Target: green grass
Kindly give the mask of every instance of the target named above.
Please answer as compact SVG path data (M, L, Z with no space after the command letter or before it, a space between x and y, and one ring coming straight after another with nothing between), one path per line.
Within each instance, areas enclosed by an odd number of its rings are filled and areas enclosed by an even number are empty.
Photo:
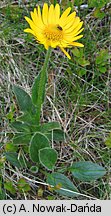
M110 51L110 6L108 2L100 8L104 16L101 18L98 11L94 12L94 7L98 10L97 5L84 9L80 9L78 13L81 18L84 22L84 37L80 40L85 46L79 49L73 48L69 50L72 57L70 62L59 49L53 50L49 66L49 79L47 87L47 94L41 117L41 122L47 122L53 120L58 120L62 126L68 137L65 143L55 143L53 147L58 151L59 157L56 168L70 178L78 189L81 194L80 199L88 199L88 196L98 199L111 199L111 177L110 173L111 161L111 150L106 146L105 142L111 130L111 90ZM1 90L0 96L1 104L1 124L0 165L1 169L0 184L1 191L0 196L1 199L37 199L66 199L45 187L45 170L40 171L36 174L32 173L28 168L20 169L12 165L5 158L3 153L7 151L7 143L12 143L12 139L14 134L9 125L19 114L19 110L12 89L13 84L17 84L21 86L30 94L32 85L35 77L42 67L44 60L46 51L42 45L37 44L31 35L28 35L23 32L27 25L24 19L24 15L29 15L29 11L35 6L37 1L33 0L25 4L23 0L15 4L11 1L4 0L0 5L0 66L1 70L0 74ZM71 177L70 173L65 173L65 167L72 164L72 162L81 161L91 161L99 164L105 167L107 171L106 175L101 179L88 183L84 183ZM17 187L17 183L20 178L23 178L27 181L26 192ZM18 148L17 154L28 162L27 149L23 148ZM73 4L68 0L60 4L64 10L70 4L74 10ZM88 3L88 1L81 1L81 4ZM7 185L12 183L12 186ZM13 189L10 192L10 187Z

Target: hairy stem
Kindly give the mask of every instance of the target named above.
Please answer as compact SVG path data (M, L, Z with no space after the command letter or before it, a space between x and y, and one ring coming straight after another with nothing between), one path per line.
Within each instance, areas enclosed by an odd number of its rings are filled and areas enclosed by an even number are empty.
M51 48L49 48L46 54L45 60L42 68L40 72L40 78L38 92L37 108L37 124L40 124L40 119L41 109L43 102L43 95L45 91L47 80L47 69L50 57L51 52Z

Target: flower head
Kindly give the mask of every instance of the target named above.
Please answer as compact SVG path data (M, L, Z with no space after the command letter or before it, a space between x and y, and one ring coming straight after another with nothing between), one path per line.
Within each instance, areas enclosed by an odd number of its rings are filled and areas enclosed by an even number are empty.
M23 31L33 34L36 39L39 43L43 44L46 49L50 47L54 48L59 47L65 54L69 59L71 58L64 48L75 46L81 47L85 46L83 44L76 42L79 39L83 37L83 35L79 35L83 30L82 26L83 24L79 17L76 16L76 12L72 12L70 15L71 8L69 6L60 16L60 8L59 4L53 5L52 3L49 8L47 3L44 3L43 8L41 13L40 7L34 8L34 10L31 14L31 19L27 17L25 17L26 20L29 24L31 26Z

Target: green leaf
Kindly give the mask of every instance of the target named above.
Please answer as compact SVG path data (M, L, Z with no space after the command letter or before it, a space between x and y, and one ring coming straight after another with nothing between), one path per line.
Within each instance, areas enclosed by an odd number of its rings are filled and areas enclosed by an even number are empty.
M109 0L98 0L100 1L94 0L88 0L88 3L89 7L95 7L100 8L104 7L105 4L108 3Z
M8 152L17 152L18 148L17 146L16 146L12 143L6 143L5 147L5 151Z
M38 169L39 170L37 166L31 166L30 171L33 173L38 173Z
M40 80L41 72L40 72L36 78L35 77L34 83L32 87L32 101L34 105L37 105L39 95L38 94ZM44 91L41 93L43 94L42 97L43 99L42 100L44 103L45 91L45 87L46 81L44 84Z
M36 133L35 133L31 140L29 150L30 154L30 158L31 158L33 162L39 162L39 150L44 148L46 147L50 147L50 144L48 138L43 134L38 132Z
M81 58L81 55L80 50L76 47L75 47L71 50L74 55L75 56L79 58L80 56Z
M8 161L14 166L19 167L17 168L22 168L24 166L23 161L21 157L18 159L18 154L17 153L9 152L5 152L5 156Z
M101 56L98 55L96 58L96 64L98 65L102 63L102 59Z
M60 122L50 122L48 123L44 123L38 126L34 125L31 126L32 131L34 132L38 132L45 133L49 131L49 132L55 129L60 129L61 127L59 123Z
M107 147L111 148L111 132L108 137L106 139L105 143Z
M85 1L81 0L75 0L74 3L76 6L79 6Z
M49 175L48 175L47 179L47 183L52 186L54 186L56 192L63 196L71 197L75 197L78 196L77 192L78 192L77 188L74 185L66 176L60 173L54 172L56 173L53 173ZM56 189L58 186L58 184L60 188L58 189ZM62 188L64 189L61 189Z
M94 11L94 14L93 12L94 17L102 19L104 18L106 14L98 8Z
M18 121L16 121L12 123L9 125L17 131L20 132L30 132L30 130L29 126L25 123Z
M60 122L47 122L49 123L45 123L41 125L41 131L44 132L45 132L56 129L61 129L61 127L59 123Z
M29 144L31 139L32 135L28 133L29 134L25 133L21 133L19 134L15 134L13 138L13 143L16 144L22 144L20 145L25 144Z
M32 103L31 98L28 93L24 91L21 87L14 85L13 88L14 93L17 99L17 101L21 111L25 112L29 112L30 113L34 111L34 107Z
M0 190L0 200L5 200L6 198L6 194L4 190Z
M47 148L40 149L39 152L39 159L41 164L46 168L50 170L54 169L55 164L57 161L57 154L56 150L52 149L47 147Z
M16 192L15 187L13 185L12 181L8 181L4 183L4 188L10 192L11 194L15 194Z
M108 50L107 49L104 49L100 50L100 51L96 57L96 64L102 66L100 65L104 66L105 65L107 60L108 60L109 56Z
M30 186L25 179L21 178L20 178L17 183L17 186L20 192L23 191L23 192L27 192L31 190Z
M13 121L14 117L14 112L10 111L6 116L8 120L9 119L11 121Z
M90 62L83 57L83 58L78 59L77 61L81 66L86 67L88 65L90 65Z
M78 72L78 75L81 76L85 75L86 73L86 69L85 68L81 68Z
M95 180L104 176L106 172L105 168L95 163L88 161L83 161L74 163L73 164L69 169L72 173L74 177L82 181L91 181Z
M37 131L42 131L43 129L43 127L41 126L37 126L34 124L30 124L18 121L16 121L10 124L10 126L14 128L17 132L23 132L24 134L27 133L25 134L30 134Z
M99 71L102 73L105 73L107 71L106 67L99 67Z
M26 112L25 113L17 118L17 120L22 122L26 122L27 124L36 125L36 115Z
M8 113L7 115L6 113L6 117L9 121L10 119L10 122L13 122L14 120L15 110L16 112L15 107L13 103L11 106L10 104L10 109Z
M1 171L3 167L4 169L4 164L6 160L5 156L0 156L0 173L1 175ZM2 176L0 176L0 177L1 177Z
M49 139L49 140L60 141L64 141L65 139L65 135L64 131L59 129L56 129L50 132L45 133L46 135Z

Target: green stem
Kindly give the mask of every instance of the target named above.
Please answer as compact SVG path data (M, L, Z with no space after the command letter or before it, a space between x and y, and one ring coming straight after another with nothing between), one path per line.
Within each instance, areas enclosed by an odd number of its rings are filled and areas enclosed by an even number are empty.
M39 84L38 93L37 108L37 124L40 124L40 119L41 109L43 102L43 97L45 90L45 88L47 80L47 69L50 57L51 52L51 48L49 48L46 54L46 55L45 59L44 64L40 72L40 77Z

